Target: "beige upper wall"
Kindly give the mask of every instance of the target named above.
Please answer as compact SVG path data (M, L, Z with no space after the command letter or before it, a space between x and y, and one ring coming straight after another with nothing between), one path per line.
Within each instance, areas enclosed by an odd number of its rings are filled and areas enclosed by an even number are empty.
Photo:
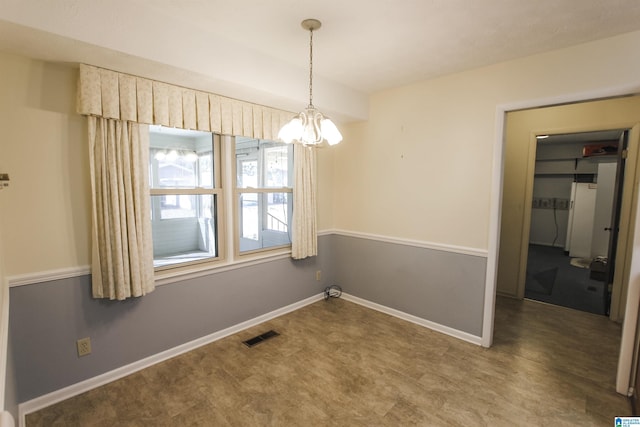
M5 274L13 276L86 266L90 264L90 193L86 120L75 112L77 74L77 67L42 62L17 55L0 52L0 125L4 131L0 142L0 172L10 174L11 186L0 193L2 214L0 220L1 244L4 254ZM325 159L331 154L326 149L318 154L318 173L324 178L318 183L319 195L319 226L322 230L332 223L331 196L333 162Z
M456 246L488 249L489 235L493 151L498 137L496 115L498 106L516 106L520 103L550 104L557 100L577 99L615 91L637 91L640 87L640 56L636 53L640 41L640 31L617 37L469 71L379 93L371 97L369 122L348 125L345 130L345 142L334 149L334 228Z
M2 239L6 274L9 276L88 265L90 256L89 235L90 209L88 150L83 138L85 134L84 122L75 112L76 70L67 66L41 62L0 52L0 120L3 136L0 140L0 170L10 174L11 184L7 190L3 190Z
M334 165L332 159L332 152L330 148L318 150L317 155L317 218L318 230L321 232L330 228L333 223L333 216L332 193L334 182Z
M615 87L640 88L640 55L636 54L640 31L618 37L428 81L376 94L371 97L370 121L343 126L345 142L318 155L319 229L336 228L458 246L487 249L488 237L493 149L496 138L496 106L532 99L547 100L572 94L610 90ZM89 265L89 247L90 198L84 121L75 112L76 71L67 66L43 62L0 52L0 122L4 133L0 145L0 170L11 174L11 187L3 196L2 230L6 272L8 276Z

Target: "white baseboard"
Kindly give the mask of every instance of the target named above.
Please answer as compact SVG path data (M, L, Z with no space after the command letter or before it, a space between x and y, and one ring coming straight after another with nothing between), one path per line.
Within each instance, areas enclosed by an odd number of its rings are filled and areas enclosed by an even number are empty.
M239 332L301 308L323 299L325 293L321 293L233 326L178 346L130 364L55 391L20 404L18 408L19 416L19 426L22 427L26 425L25 419L26 415L88 391L169 359Z
M401 311L378 304L346 293L342 293L342 297L346 300L363 306L401 319L427 328L453 337L476 345L482 345L482 337L477 336L427 320Z

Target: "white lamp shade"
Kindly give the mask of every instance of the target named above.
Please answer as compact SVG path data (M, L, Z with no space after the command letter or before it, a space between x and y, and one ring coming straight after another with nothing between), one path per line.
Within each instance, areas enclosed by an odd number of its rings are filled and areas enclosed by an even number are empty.
M289 144L296 140L300 140L303 131L303 127L301 119L299 117L295 117L281 128L278 134L278 138L285 142Z
M342 141L343 137L334 123L328 118L321 119L321 129L322 137L326 139L329 145L333 145L337 144Z

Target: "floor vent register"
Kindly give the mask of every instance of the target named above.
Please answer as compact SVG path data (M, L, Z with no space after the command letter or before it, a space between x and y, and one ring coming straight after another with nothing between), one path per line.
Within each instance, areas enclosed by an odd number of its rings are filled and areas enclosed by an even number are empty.
M251 348L252 347L260 343L269 339L280 335L280 334L273 330L269 330L269 331L255 337L249 339L243 342L246 346Z

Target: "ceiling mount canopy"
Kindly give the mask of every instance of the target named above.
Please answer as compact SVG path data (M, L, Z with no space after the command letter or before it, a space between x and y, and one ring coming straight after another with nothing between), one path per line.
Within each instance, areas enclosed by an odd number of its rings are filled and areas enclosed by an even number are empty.
M301 22L301 24L302 28L308 31L314 31L318 30L321 26L322 25L320 21L316 19L306 19Z
M277 137L287 143L297 142L305 146L319 146L326 140L329 145L334 145L342 141L342 136L334 123L313 106L313 32L319 29L322 25L320 21L315 19L307 19L302 21L301 26L310 33L309 66L309 103L306 109L302 111L280 129Z

